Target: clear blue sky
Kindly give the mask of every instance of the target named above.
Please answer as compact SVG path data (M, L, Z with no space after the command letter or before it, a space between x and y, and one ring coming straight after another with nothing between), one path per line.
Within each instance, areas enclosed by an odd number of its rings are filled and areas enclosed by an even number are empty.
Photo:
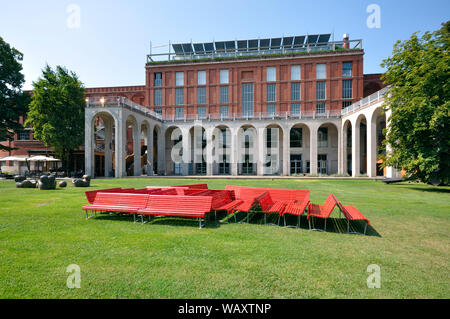
M155 45L166 44L170 40L174 42L204 42L214 40L245 39L334 32L336 39L341 39L343 33L349 33L351 39L362 39L365 52L364 73L377 73L383 71L380 65L382 59L390 55L395 41L407 39L413 32L439 29L441 23L450 19L450 0L397 0L393 1L377 0L308 0L272 1L259 0L158 1L131 0L127 1L111 0L86 1L82 0L58 1L41 0L37 1L0 0L0 36L24 54L23 64L26 81L25 89L30 89L33 81L38 78L45 63L52 66L63 65L76 72L87 87L131 85L142 85L145 81L144 66L150 40ZM380 6L381 28L368 28L366 22L368 15L366 8L372 3ZM76 4L80 9L80 28L69 28L67 22L70 14L66 12L69 4Z

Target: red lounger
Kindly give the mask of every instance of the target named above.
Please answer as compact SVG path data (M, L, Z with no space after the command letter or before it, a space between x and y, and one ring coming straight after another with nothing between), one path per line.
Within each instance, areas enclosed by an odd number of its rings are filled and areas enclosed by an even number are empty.
M311 226L310 217L315 217L325 219L325 223L324 230L322 231L326 231L326 221L329 217L336 205L336 203L335 198L333 194L330 194L327 198L324 204L325 205L312 204L311 202L309 205L307 218L309 223L309 226L310 230L320 230L318 229L311 229Z
M243 202L237 206L233 209L233 213L235 211L248 212L257 204L255 200L256 198L264 193L264 189L253 188L239 187L241 186L226 185L225 190L233 191L236 200L240 200Z
M366 224L364 230L364 235L366 234L367 226L371 224L370 223L369 221L356 207L348 205L347 206L343 206L339 200L333 195L334 198L338 207L344 215L347 220L347 233L361 234L357 232L350 232L350 221L357 221L361 220L366 222Z
M180 187L192 189L208 189L208 185L206 184L193 184L191 185L182 185L172 186L175 187Z
M112 188L110 189L106 189L89 191L85 192L86 197L88 201L88 202L92 204L94 200L97 193L100 192L110 192L119 193L126 192L130 192L134 190L134 188L123 189L121 188Z
M108 193L98 192L94 200L93 204L89 205L83 205L82 210L86 212L86 217L89 218L88 213L89 211L98 212L132 213L135 214L141 208L146 207L149 195L145 194L121 193Z
M205 219L206 214L211 211L212 197L210 196L188 196L158 195L148 195L148 200L146 206L138 210L137 214L143 215L156 216L192 217L199 219L200 229L203 225L201 223L202 219Z

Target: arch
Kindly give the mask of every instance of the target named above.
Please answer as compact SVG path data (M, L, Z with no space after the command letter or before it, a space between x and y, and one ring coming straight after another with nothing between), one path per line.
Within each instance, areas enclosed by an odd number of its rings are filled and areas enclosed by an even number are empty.
M183 173L182 167L183 159L183 140L185 137L180 127L173 125L165 129L165 134L164 138L165 142L165 160L166 174L171 175L182 175Z
M231 175L232 151L232 132L230 127L224 124L220 124L215 126L212 130L212 141L211 141L213 145L211 149L212 165L212 173L215 175Z
M382 176L386 176L386 169L381 168L386 152L386 148L384 145L385 136L386 120L386 114L381 106L376 108L375 108L371 114L370 125L370 134L368 136L371 140L367 142L370 147L370 155L367 160L371 161L370 163L368 173L369 177Z
M258 133L256 127L251 124L242 124L237 130L237 175L253 175L257 174L258 150L257 152L258 137Z
M300 122L290 125L289 130L289 151L287 160L289 160L289 174L294 175L310 173L310 134L311 134L309 126L305 123Z
M351 121L347 119L347 120L344 121L342 128L342 133L343 139L342 137L343 144L342 142L343 152L343 172L351 176L352 174L352 125Z
M263 130L263 145L258 145L258 152L263 152L263 175L271 175L282 174L283 170L283 163L284 147L283 143L285 135L284 128L280 124L276 123L272 123L265 126Z
M207 175L206 150L206 130L203 126L199 125L195 125L190 127L188 132L189 144L189 154L188 171L188 175Z
M152 162L151 157L152 159L152 153L149 151L153 148L151 147L153 140L152 136L153 134L150 123L145 119L141 122L140 129L140 159L141 157L140 168L141 172L148 175L153 175Z
M352 139L352 166L353 164L352 173L353 176L363 175L367 173L367 120L365 114L359 114L355 121L353 134Z
M339 129L335 123L331 122L323 122L317 129L317 173L320 175L326 175L337 174L339 169L339 157L338 153L339 149Z
M92 158L91 163L91 170L90 174L94 177L103 176L109 177L114 175L114 147L115 139L114 128L117 123L115 116L108 110L103 110L93 114L89 122L91 129L87 131L93 132L89 138L92 144L90 158ZM90 148L85 148L88 153Z
M164 154L165 156L164 147L164 138L161 126L157 124L155 124L152 130L152 136L153 140L151 144L152 146L151 150L151 154L153 174L162 175L164 171Z
M126 119L125 123L126 131L125 129L126 153L125 161L126 165L126 172L128 176L137 176L141 175L140 164L140 142L140 135L138 122L135 116L131 114L129 114Z

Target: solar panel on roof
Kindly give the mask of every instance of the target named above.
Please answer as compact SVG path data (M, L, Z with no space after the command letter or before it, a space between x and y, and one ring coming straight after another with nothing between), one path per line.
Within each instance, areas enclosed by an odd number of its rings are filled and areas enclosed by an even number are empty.
M270 39L261 39L260 42L260 48L263 49L268 49L270 44Z
M259 40L248 40L248 49L251 50L257 50L258 48L258 44Z
M193 51L191 43L184 43L183 45L182 43L183 49L186 55L187 54L192 53Z
M193 44L194 48L196 54L204 54L204 48L203 43L195 43Z
M270 44L271 49L279 49L281 45L281 40L283 39L279 38L272 38L271 41L271 46Z
M318 43L328 43L331 36L331 34L321 34L320 36L319 34Z
M235 42L236 41L226 41L225 43L225 47L227 51L234 51L236 49Z
M225 42L215 42L216 51L225 51Z
M183 55L184 53L183 48L182 50L182 45L180 44L173 44L172 46L174 50L177 55Z
M212 52L214 51L214 47L213 43L204 43L204 47L206 52Z
M238 40L237 42L238 50L241 51L246 51L247 49L247 40Z
M282 44L284 48L290 48L292 47L293 39L295 38L291 37L284 37L283 40L283 44Z
M294 39L294 44L293 42L294 47L304 46L303 45L305 40L305 36L296 36Z
M317 43L318 35L308 35L308 37L306 43L309 44L313 44Z

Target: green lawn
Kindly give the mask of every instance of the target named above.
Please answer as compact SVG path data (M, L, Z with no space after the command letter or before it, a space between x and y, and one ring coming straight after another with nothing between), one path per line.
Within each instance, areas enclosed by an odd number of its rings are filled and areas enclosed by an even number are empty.
M13 181L0 181L0 298L449 298L450 188L439 188L421 184L402 184L386 185L379 181L325 180L223 180L122 179L118 180L93 180L91 189L115 187L143 187L149 185L168 185L207 182L210 188L222 189L227 184L287 188L310 189L312 202L322 203L331 191L344 203L356 206L371 222L370 236L349 235L338 231L343 224L336 220L329 226L331 231L326 233L307 230L305 219L301 229L259 225L257 218L250 224L213 224L201 230L195 221L159 220L143 225L127 217L101 216L86 220L80 206L87 203L84 194L85 189L70 187L53 191L40 191L36 189L15 189ZM381 289L368 289L366 283L368 264L378 264L381 268ZM66 267L75 263L81 267L81 289L68 289Z

